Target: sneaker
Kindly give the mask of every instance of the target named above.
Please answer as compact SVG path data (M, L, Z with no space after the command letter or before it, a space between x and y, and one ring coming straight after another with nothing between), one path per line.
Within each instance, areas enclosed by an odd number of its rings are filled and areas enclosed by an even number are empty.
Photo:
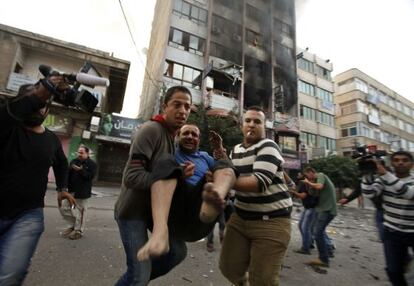
M77 230L75 231L73 231L69 236L68 235L69 239L73 240L77 240L81 238L83 237L81 236L83 236L81 231Z
M307 265L311 266L315 266L329 268L329 264L328 262L324 262L322 261L318 258L315 259L305 263Z
M293 251L296 253L302 254L309 255L311 254L310 250L306 250L301 248Z
M214 245L211 243L207 243L207 251L209 252L213 252L214 250Z
M72 233L74 229L72 228L68 228L66 229L60 233L62 237L66 238Z

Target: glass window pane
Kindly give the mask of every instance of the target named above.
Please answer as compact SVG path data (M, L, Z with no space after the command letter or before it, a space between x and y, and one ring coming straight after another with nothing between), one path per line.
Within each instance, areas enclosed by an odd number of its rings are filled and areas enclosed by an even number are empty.
M198 19L199 9L198 7L194 6L192 6L191 9L191 18L196 19Z
M199 20L202 22L206 23L207 21L207 10L201 9L199 9Z
M183 66L178 64L174 64L173 75L173 77L178 79L182 79L183 70Z
M172 41L176 43L182 44L183 32L182 32L178 30L174 30L173 33L173 37Z
M189 3L183 2L182 9L182 13L185 15L189 16L190 14L190 7Z
M174 6L174 10L179 11L181 11L182 4L182 0L175 0Z
M186 81L191 82L193 79L193 69L192 69L188 67L184 67L184 73L183 80Z
M194 36L190 35L189 42L189 46L191 49L198 50L198 48L199 38Z

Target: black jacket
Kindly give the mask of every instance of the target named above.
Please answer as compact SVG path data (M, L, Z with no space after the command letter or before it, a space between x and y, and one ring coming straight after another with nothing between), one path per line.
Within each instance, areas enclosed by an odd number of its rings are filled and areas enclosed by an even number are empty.
M96 165L94 161L89 158L83 161L77 158L70 162L69 168L68 185L68 189L70 193L74 193L75 198L80 199L85 199L91 197L92 183L93 178L96 172ZM81 170L77 171L72 168L72 165L76 165L83 168Z
M52 165L55 175L57 188L66 188L68 168L67 160L58 137L47 129L41 134L35 133L27 129L23 125L18 119L26 116L38 110L44 105L39 98L32 96L26 96L9 104L9 113L6 106L0 106L0 218L15 218L24 211L44 206L44 198L47 187L49 169Z

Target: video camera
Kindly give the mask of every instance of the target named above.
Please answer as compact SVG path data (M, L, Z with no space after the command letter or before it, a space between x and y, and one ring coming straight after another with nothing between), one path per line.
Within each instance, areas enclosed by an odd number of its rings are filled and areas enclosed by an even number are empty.
M382 157L386 156L387 152L384 150L378 150L376 149L376 145L367 145L369 146L364 145L356 148L356 152L355 153L352 157L353 159L357 159L359 171L360 171L362 175L372 174L376 172L377 168L377 164L370 159L375 159L380 160L380 162L384 165L386 164L382 158Z
M107 79L81 72L76 74L69 74L54 70L50 66L44 65L40 65L39 70L45 78L40 80L50 92L54 95L53 100L63 105L68 106L76 107L90 113L92 113L98 103L98 100L92 93L85 89L79 90L80 84L93 88L96 86L109 86L109 80ZM53 86L48 80L49 76L58 75L63 76L65 80L72 87L62 92L57 90Z

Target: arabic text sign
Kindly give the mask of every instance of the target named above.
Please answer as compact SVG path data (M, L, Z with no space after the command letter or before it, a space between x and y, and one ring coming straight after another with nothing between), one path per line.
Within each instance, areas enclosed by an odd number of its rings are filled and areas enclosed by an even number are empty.
M130 139L133 134L139 125L139 121L136 119L128 118L110 114L106 114L102 116L101 124L99 130L99 134L112 137L116 137L121 138Z

